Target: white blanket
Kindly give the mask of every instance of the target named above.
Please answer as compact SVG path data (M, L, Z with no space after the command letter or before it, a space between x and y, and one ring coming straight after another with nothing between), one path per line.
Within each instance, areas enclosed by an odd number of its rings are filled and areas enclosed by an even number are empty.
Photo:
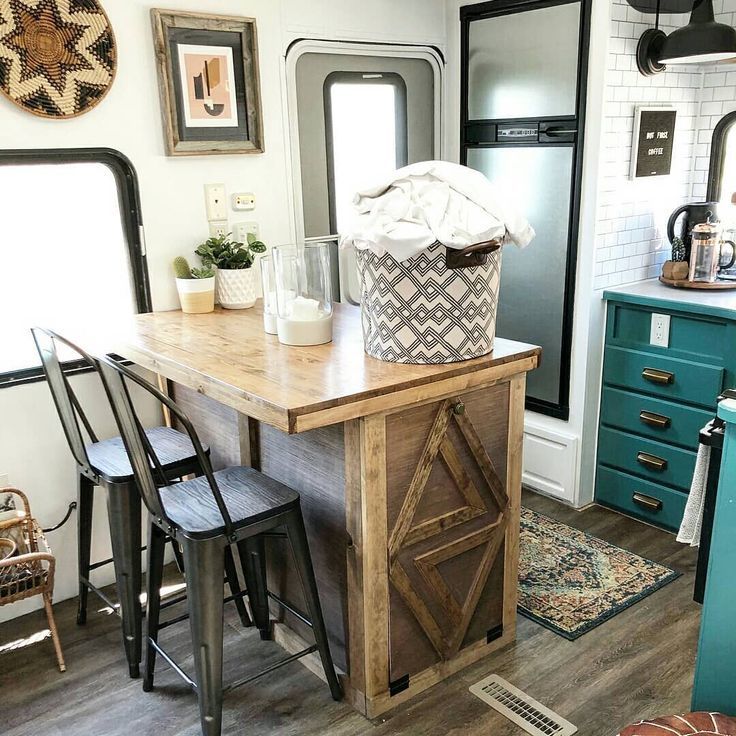
M431 161L409 165L395 172L381 181L357 193L353 203L357 215L342 239L341 245L373 250L380 255L387 252L400 262L413 257L438 241L449 248L462 249L472 244L497 239L505 239L523 248L534 238L535 232L530 225L483 174L470 168L442 161Z

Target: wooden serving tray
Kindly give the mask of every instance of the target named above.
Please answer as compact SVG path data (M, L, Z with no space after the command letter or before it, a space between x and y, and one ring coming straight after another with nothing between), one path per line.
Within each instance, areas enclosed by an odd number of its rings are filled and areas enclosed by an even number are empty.
M725 280L713 282L692 282L686 279L668 279L660 275L659 281L671 287L701 290L731 290L736 289L736 281L725 281Z

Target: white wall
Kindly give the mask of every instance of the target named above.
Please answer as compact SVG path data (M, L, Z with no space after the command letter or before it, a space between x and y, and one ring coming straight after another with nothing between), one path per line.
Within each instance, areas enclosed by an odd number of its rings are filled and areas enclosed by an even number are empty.
M188 254L207 233L202 186L208 182L224 182L229 191L253 191L257 196L257 208L246 217L259 222L262 238L270 245L291 241L293 234L291 182L285 126L285 92L283 86L283 57L290 41L305 37L445 45L444 0L378 0L371 3L354 0L158 0L154 3L137 0L107 0L105 4L118 41L119 71L107 99L88 114L66 122L35 118L0 98L0 148L110 147L126 154L137 170L140 186L154 308L161 311L178 307L170 263L177 254ZM257 18L266 152L262 155L214 156L172 158L165 156L149 12L150 7L251 16ZM57 522L76 493L74 469L45 383L0 390L0 473L31 496L35 514L45 526ZM76 542L73 522L49 537L59 562L55 597L58 601L76 594ZM91 375L73 379L85 405L101 405L103 400ZM95 522L95 558L105 555L107 544L104 514ZM0 609L0 618L23 613L34 601ZM103 419L98 428L101 436L114 434L112 423ZM112 576L101 572L97 582L109 582ZM105 507L100 493L99 509Z

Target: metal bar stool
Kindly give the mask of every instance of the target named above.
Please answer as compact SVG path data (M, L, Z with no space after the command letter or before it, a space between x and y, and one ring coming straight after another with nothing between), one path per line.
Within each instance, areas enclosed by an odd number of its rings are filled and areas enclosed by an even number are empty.
M86 623L88 591L92 590L121 617L124 646L131 678L139 678L142 649L141 560L141 502L134 475L122 439L118 437L99 441L70 384L58 355L57 343L71 351L85 364L97 370L97 363L84 350L52 331L36 327L31 330L67 441L78 468L77 522L79 591L77 621L80 626ZM202 471L194 448L186 435L170 427L162 426L147 430L147 438L160 459L166 482L189 475L199 475ZM112 559L91 563L91 544L94 490L97 486L106 488ZM90 581L90 571L114 563L120 609ZM228 547L226 558L227 577L243 626L251 625L240 588L232 552ZM181 564L181 555L178 545L171 541L177 559ZM90 441L85 443L81 427Z
M198 694L202 733L206 736L220 736L223 692L235 688L315 650L319 652L332 697L337 701L343 696L330 653L298 493L251 468L231 467L214 472L191 423L179 407L168 397L123 365L108 358L100 360L100 370L145 503L151 515L148 580L149 603L144 690L152 689L156 655L160 654ZM269 667L262 672L229 685L222 690L223 632L222 578L224 558L223 552L230 543L238 545L254 617L264 639L269 636L268 605L262 535L273 533L280 526L285 528L311 620L303 619L313 628L316 644ZM163 479L164 469L136 414L128 392L126 379L144 388L172 412L187 432L204 471L203 476L170 486L155 483L154 474ZM164 541L166 533L182 543L187 572L189 617L196 677L191 679L158 644L160 587Z

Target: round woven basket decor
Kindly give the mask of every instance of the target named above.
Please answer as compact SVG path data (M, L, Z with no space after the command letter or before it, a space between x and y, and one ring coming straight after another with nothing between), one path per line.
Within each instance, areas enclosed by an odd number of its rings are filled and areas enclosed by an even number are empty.
M33 114L50 118L70 118L90 110L100 102L113 83L116 67L116 43L109 20L97 0L0 0L0 91L14 103Z

